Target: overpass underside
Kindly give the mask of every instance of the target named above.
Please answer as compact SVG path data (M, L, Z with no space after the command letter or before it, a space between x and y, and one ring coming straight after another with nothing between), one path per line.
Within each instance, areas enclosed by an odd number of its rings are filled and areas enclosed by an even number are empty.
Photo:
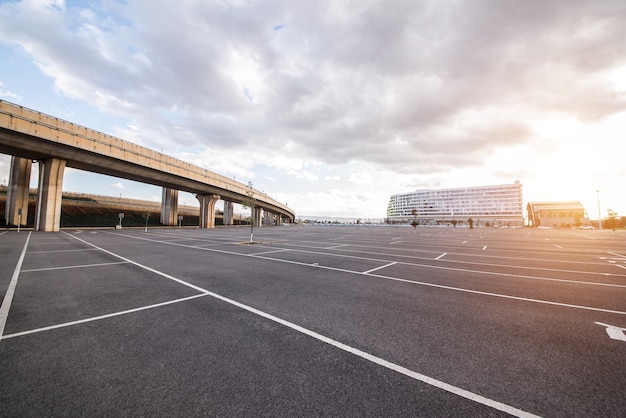
M39 165L39 174L37 190L37 200L34 219L34 230L39 231L55 232L60 230L63 176L66 165L66 161L56 158L50 158L36 161ZM29 190L33 161L27 158L12 157L7 194L5 213L6 226L26 226L28 217L29 205ZM175 226L179 223L178 206L178 191L163 186L160 223L165 226ZM200 204L198 228L215 228L216 203L222 198L216 194L195 195ZM257 226L273 224L278 225L282 224L282 217L260 208L252 208L252 222ZM234 202L224 200L224 207L223 224L227 226L234 224L234 216L233 212Z
M261 220L275 219L272 223L281 223L283 219L292 222L296 215L287 205L277 201L263 192L209 170L109 135L11 103L0 100L0 153L11 155L12 159L6 214L7 224L22 225L27 218L28 189L33 160L39 163L38 199L35 220L35 229L45 231L58 231L60 226L63 174L66 167L117 177L162 187L163 191L161 221L162 225L176 225L178 220L178 190L194 194L200 203L198 227L209 228L215 226L215 205L218 200L223 200L226 214L226 225L232 224L232 203L253 202L252 221L258 226L262 225Z

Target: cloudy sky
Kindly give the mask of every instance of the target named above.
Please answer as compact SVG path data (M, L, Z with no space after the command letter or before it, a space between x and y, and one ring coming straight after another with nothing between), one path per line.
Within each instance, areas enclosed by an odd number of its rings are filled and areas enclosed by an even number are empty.
M384 218L390 195L420 189L505 184L521 181L525 200L580 200L594 219L598 214L598 193L604 217L608 207L626 216L626 1L600 0L466 0L351 0L305 1L277 0L26 0L0 2L0 98L131 141L248 183L294 208L297 215ZM63 190L160 200L160 188L67 169ZM7 182L9 157L0 155L0 181ZM194 197L182 195L182 203L192 203Z

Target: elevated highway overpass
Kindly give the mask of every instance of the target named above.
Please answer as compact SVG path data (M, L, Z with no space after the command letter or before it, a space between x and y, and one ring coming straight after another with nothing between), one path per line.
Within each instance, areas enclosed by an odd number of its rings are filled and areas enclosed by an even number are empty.
M254 200L253 219L256 225L262 225L262 219L278 223L294 221L295 214L292 209L250 186L189 163L103 133L5 101L0 100L0 153L12 155L12 162L6 211L7 224L17 225L28 209L28 191L32 162L37 161L40 165L38 206L35 224L36 230L59 231L60 222L63 175L65 167L103 174L163 187L161 222L165 225L175 225L177 221L178 191L193 193L200 203L200 227L209 228L214 226L215 204L220 199L224 201L224 216L227 223L232 219L233 203L243 203L251 196Z

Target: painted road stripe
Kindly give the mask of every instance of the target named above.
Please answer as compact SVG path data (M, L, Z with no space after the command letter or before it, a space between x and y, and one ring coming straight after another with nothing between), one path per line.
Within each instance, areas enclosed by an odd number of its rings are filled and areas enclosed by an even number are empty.
M71 266L55 267L35 269L22 270L22 273L35 272L55 270L59 270L79 268L84 268L95 267L115 265L122 264L128 264L124 261L119 261L121 262L103 263L96 264L78 265Z
M609 313L622 315L626 315L626 311L618 311L600 308L527 298L501 294L480 291L412 280L380 275L368 275L384 279L416 284L417 285L440 288L448 290L470 293L502 298L542 304ZM181 246L187 248L193 248L203 251L208 251L246 257L253 257L266 260L311 267L362 275L364 273L356 271L325 266L315 265L307 263L295 261L262 256L255 257L253 255L218 249L211 249L148 239L146 238L131 236L124 236L126 237L160 243L167 245ZM519 278L561 282L565 282L574 284L595 285L625 288L625 285L607 284L603 283L583 282L569 280L516 275L502 273L461 269L439 266L404 263L398 263L437 269L478 273L487 275L508 276ZM316 252L308 251L307 253L317 254ZM362 258L362 259L375 260L377 259ZM317 253L321 254L330 255L325 253Z
M626 334L623 332L626 331L626 328L622 328L615 326L610 325L599 322L595 322L595 324L600 325L606 327L606 331L609 337L612 339L620 341L626 341Z
M397 263L396 262L392 262L387 264L370 270L363 272L363 274L368 274L374 271L376 271L393 265Z
M60 250L40 251L32 251L29 253L33 254L52 253L61 253L74 252L78 252L93 251L96 249L90 248L88 249L78 249L64 250ZM56 243L50 243L53 245Z
M439 260L446 255L448 254L446 253L444 253L439 256L435 258L435 260Z
M29 232L25 242L24 246L17 263L15 269L4 298L1 306L0 307L0 340L4 339L3 338L3 334L6 323L17 283L21 268L29 242L31 236L31 232Z
M251 254L250 255L254 256L258 255L262 255L276 253L284 252L288 252L291 250L289 249L278 249L276 250L268 251Z
M432 386L472 401L507 413L514 416L529 418L538 416L508 405L488 398L419 373L330 338L318 333L252 307L201 288L139 263L128 260L132 264L173 280L190 287L201 290L203 294L195 296L198 297L207 295L282 325L335 347L339 349L362 358L376 364ZM101 250L120 259L126 258L103 249ZM73 236L76 239L96 248L100 248L81 239Z
M44 327L21 332L10 334L3 337L3 339L13 338L46 331L62 328L85 323L92 322L100 320L124 315L141 311L183 302L201 297L208 296L208 293L200 293L192 296L155 304L117 312L70 322Z
M94 248L127 262L149 271L161 276L179 283L189 287L202 293L206 292L206 290L187 282L181 280L165 273L155 270L149 267L133 261L112 252L104 249L88 242L80 238L64 232L65 234Z

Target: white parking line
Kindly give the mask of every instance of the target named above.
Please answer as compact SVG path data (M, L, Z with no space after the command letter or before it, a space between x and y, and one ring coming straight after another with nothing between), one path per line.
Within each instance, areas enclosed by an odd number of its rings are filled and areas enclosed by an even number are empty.
M442 253L441 255L435 258L435 260L439 260L446 255L448 254L446 253Z
M278 249L276 250L268 251L251 254L250 255L252 256L269 254L276 253L284 252L288 252L291 250L289 249Z
M623 332L626 331L626 328L622 328L615 326L599 322L595 322L595 324L606 327L606 331L609 337L614 340L622 341L626 341L626 334Z
M413 379L475 402L518 417L537 417L537 416L506 404L488 398L419 373L404 367L345 344L311 330L231 299L191 284L167 274L130 260L73 236L76 239L116 257L127 261L137 266L198 290L203 293L194 297L210 296L287 327L291 329L311 337L386 368L402 374ZM243 254L233 253L241 256Z
M209 293L200 293L192 296L150 305L103 315L54 325L30 330L15 333L4 336L3 339L13 338L46 331L62 328L66 327L105 319L124 315L173 304L183 302L201 297L207 296Z
M348 246L350 245L346 244L339 244L341 245L337 245L329 247L323 248L327 250L331 249L335 249Z
M127 264L127 261L119 261L121 262L103 263L96 264L76 265L72 266L52 267L48 268L32 269L22 270L21 273L36 272L54 270L62 270L67 269L84 268L95 267L115 265L122 264Z
M89 249L80 249L60 250L40 251L31 251L28 253L33 254L52 253L59 253L74 252L78 252L93 251L96 249L92 248L87 248Z
M370 276L397 281L461 292L470 293L513 300L571 308L624 315L626 315L626 311L618 311L600 308L535 299L514 296L480 291L437 284L374 274L367 274ZM352 274L363 275L362 272L319 265L313 265L308 263L262 256L255 256L248 254L224 250L205 248L167 242L132 236L126 236L129 238L144 240L161 243L167 245L181 246L188 248L194 248L200 250L246 257L252 257L285 263L349 273ZM515 275L504 273L491 272L452 268L448 267L407 263L397 263L443 270L460 271L485 274L485 275L508 276L518 278L562 282L576 284L593 285L624 288L626 285L609 284L605 283L583 282L563 279L541 278L531 276ZM353 258L381 261L389 261L377 259L360 257L349 257ZM311 251L304 251L308 253L316 253ZM318 253L321 254L330 255L325 253Z
M0 340L4 339L3 338L3 334L6 323L16 287L21 268L29 242L31 236L31 232L29 232L27 237L23 248L15 268L10 282L6 292L1 306L0 307Z
M154 273L166 278L174 281L189 287L200 292L206 292L206 290L194 285L187 282L181 280L172 276L136 262L104 249L86 241L80 238L64 232L66 234L77 240L82 242L87 245L127 262Z
M387 264L386 265L380 266L376 268L363 272L363 274L368 274L375 271L391 266L396 264L396 262L392 262Z

